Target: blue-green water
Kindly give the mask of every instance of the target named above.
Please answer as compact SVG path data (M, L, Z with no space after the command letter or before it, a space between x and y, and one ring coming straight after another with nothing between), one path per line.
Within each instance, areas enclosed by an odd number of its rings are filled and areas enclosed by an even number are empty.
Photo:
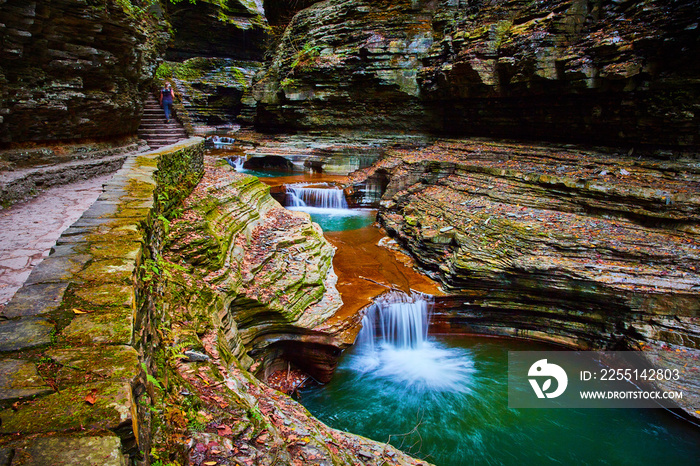
M251 175L260 178L274 178L279 177L290 176L294 172L286 171L257 170L249 169L241 169L236 171L240 173Z
M409 384L406 377L384 367L399 361L408 373L415 369L423 355L397 352L386 353L370 371L364 354L357 346L346 353L334 378L329 384L304 390L299 399L313 414L331 426L369 437L381 442L387 441L411 454L441 466L474 465L700 465L700 430L662 410L620 409L508 409L507 404L507 356L509 350L545 350L551 347L529 342L510 340L451 336L436 341L431 337L430 348L443 354L427 364L441 364L440 357L468 375L464 390L439 391L420 384Z
M345 231L354 230L362 228L372 224L376 218L376 210L366 209L330 209L310 207L286 207L291 210L298 210L306 212L310 214L312 220L320 225L324 232Z

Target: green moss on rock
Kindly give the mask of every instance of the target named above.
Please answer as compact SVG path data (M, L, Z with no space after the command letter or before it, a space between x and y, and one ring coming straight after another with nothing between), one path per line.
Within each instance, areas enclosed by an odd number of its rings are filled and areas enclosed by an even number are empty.
M29 404L21 405L16 411L6 410L0 413L1 424L0 433L7 434L19 433L26 434L49 432L57 432L86 429L98 431L116 430L131 423L131 389L128 383L103 382L69 387L64 390L39 399ZM95 404L88 403L85 398L94 393Z

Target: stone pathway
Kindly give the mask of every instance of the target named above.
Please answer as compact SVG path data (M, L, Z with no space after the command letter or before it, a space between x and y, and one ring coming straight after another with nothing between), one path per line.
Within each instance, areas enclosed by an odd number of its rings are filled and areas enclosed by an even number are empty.
M79 219L82 213L92 205L103 190L102 186L113 176L109 174L72 184L55 187L44 192L34 199L14 205L9 208L0 210L0 311L27 279L32 269L46 257L63 231Z
M50 248L50 254L37 264L0 314L0 465L95 464L121 466L132 464L139 453L139 443L148 452L149 425L144 413L146 402L138 403L138 396L149 393L137 350L132 345L135 327L147 316L134 314L137 308L134 275L144 242L142 226L152 213L156 185L155 174L160 157L170 157L165 165L181 167L178 156L189 160L203 152L203 139L196 138L162 150L130 155L111 178L94 179L91 185L71 185L56 191L51 191L20 207L14 222L7 211L0 211L5 223L0 228L3 232L3 259L15 253L11 248L30 249L26 246L6 244L30 230L37 232L40 224L46 230L27 241L41 257L44 248ZM92 199L77 208L78 201L87 197L92 192ZM8 262L7 266L19 268L25 266L19 258L16 264ZM169 174L168 179L179 184L179 178ZM77 220L65 218L74 210ZM63 201L58 203L59 192L64 194ZM57 213L46 218L44 212Z

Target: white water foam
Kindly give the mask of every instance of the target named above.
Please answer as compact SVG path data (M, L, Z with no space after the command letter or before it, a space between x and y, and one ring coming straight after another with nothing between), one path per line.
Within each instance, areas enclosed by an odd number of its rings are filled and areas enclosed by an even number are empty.
M467 393L471 391L476 371L472 356L466 349L451 348L429 339L427 334L431 303L427 296L419 294L408 295L400 292L390 292L379 297L370 308L363 319L363 327L358 336L356 343L356 352L349 358L348 367L355 372L364 376L386 379L406 387L422 391Z

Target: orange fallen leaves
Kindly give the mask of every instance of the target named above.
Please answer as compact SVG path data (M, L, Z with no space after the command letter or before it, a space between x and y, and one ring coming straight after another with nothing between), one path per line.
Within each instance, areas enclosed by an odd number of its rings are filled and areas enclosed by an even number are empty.
M92 389L85 397L84 401L90 405L94 405L96 403L98 390L96 389Z

